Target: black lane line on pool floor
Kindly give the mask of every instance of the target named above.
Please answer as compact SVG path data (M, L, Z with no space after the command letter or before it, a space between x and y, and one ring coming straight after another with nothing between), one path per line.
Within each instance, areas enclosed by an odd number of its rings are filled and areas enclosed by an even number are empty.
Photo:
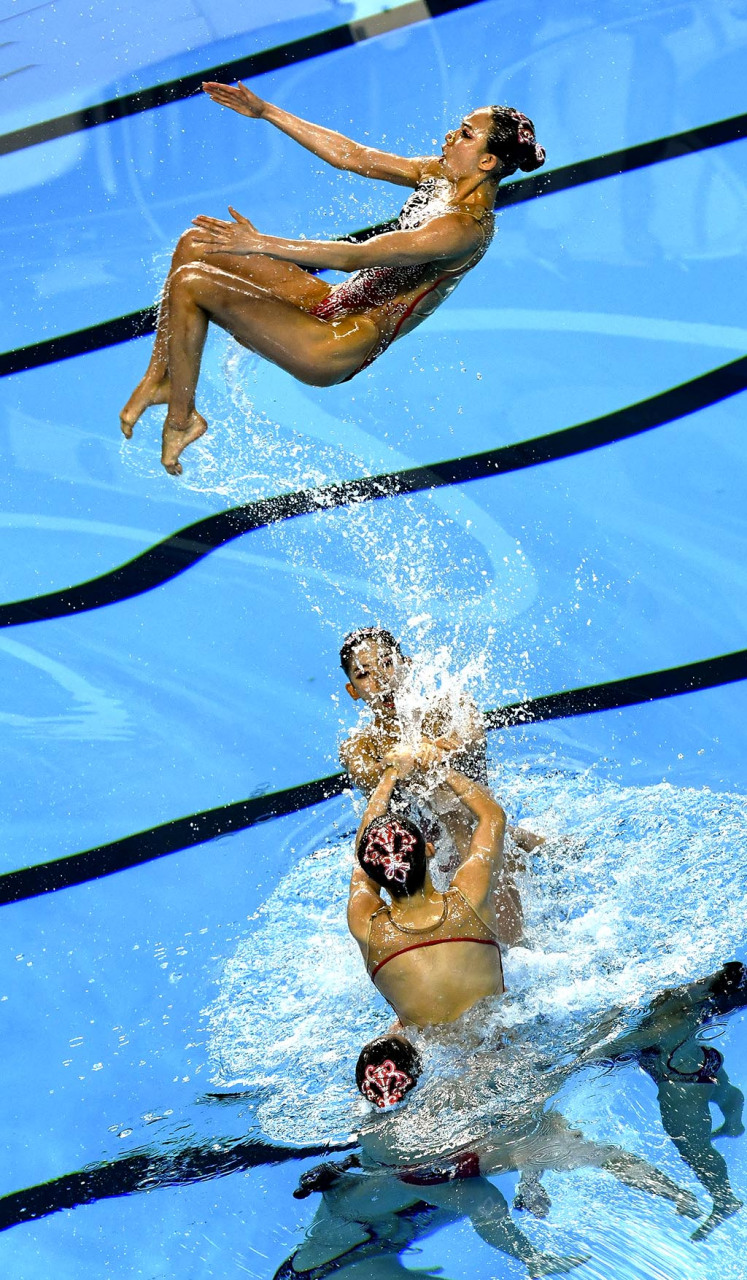
M147 88L114 98L92 106L0 135L0 156L11 153L181 101L200 93L203 80L234 82L252 78L351 47L383 34L476 5L482 0L416 0L397 8L385 10L350 24L344 24Z
M194 814L89 850L0 875L0 906L23 901L111 875L284 815L295 813L343 793L350 784L345 774L334 774L305 784ZM507 729L655 701L747 679L747 648L736 652L672 668L530 699L484 713L487 730Z
M747 136L747 113L732 118L579 162L511 183L499 191L498 210L610 177L741 139ZM0 377L5 377L123 343L153 333L156 326L157 309L155 305L69 333L0 353ZM338 239L361 242L389 228L391 221L358 230Z
M181 530L122 565L87 582L22 600L0 604L0 627L17 626L86 612L131 599L173 580L215 550L246 533L301 516L392 497L423 492L504 474L577 455L635 436L712 405L747 388L747 355L652 397L587 422L539 437L456 459L268 498L211 515Z
M358 1146L354 1143L331 1146L327 1144L293 1148L258 1142L221 1143L218 1138L214 1144L181 1148L171 1154L138 1153L88 1168L0 1197L0 1232L45 1217L56 1212L73 1209L106 1199L149 1192L157 1188L183 1186L263 1166L334 1155Z

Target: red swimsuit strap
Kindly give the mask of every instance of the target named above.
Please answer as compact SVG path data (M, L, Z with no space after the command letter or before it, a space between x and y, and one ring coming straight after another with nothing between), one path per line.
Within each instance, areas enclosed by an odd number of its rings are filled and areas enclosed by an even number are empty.
M373 981L379 970L391 960L400 955L416 949L435 946L451 943L467 942L493 946L500 952L499 944L494 940L467 936L459 937L434 939L411 944L387 956L375 965L370 975Z

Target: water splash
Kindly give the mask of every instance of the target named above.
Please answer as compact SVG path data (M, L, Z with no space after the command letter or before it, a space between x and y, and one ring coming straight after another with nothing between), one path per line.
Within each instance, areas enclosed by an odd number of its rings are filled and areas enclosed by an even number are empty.
M622 787L595 768L574 772L543 764L519 774L496 768L491 779L510 816L520 807L549 841L532 859L523 882L528 947L514 948L505 959L507 995L488 1011L482 1006L460 1022L457 1046L444 1031L420 1037L430 1076L403 1112L403 1146L409 1131L417 1154L461 1141L494 1118L501 1106L535 1103L547 1086L545 1067L572 1052L584 1030L615 1006L631 1017L665 986L702 977L735 955L744 942L742 903L747 891L747 808L744 797L670 786ZM362 1111L351 1082L359 1047L390 1024L391 1014L365 974L357 948L347 935L344 911L352 850L347 842L308 850L266 903L259 925L230 959L212 1016L211 1062L218 1082L261 1086L268 1096L256 1111L259 1125L273 1140L297 1142L343 1137L359 1127ZM493 1056L501 1044L500 1080L480 1063L465 1076L465 1037L479 1040ZM444 1079L456 1092L451 1127L444 1125Z

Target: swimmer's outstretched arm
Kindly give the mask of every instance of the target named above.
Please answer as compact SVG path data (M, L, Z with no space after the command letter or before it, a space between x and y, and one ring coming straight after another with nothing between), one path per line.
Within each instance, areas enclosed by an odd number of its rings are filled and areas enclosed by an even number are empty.
M453 884L462 890L474 905L489 901L492 893L495 873L502 871L506 820L505 811L485 789L457 771L450 771L446 779L448 786L477 820L471 839L467 856L454 877Z
M390 762L385 768L378 783L369 799L358 829L356 837L356 848L366 829L375 818L382 817L387 813L392 794L397 783L404 775L404 769L399 765Z
M363 243L287 239L260 233L248 219L229 206L232 222L201 215L192 220L200 233L192 242L206 253L228 253L242 255L260 254L309 268L338 270L350 273L367 267L411 265L442 260L446 262L466 257L483 244L483 234L478 223L470 214L455 212L444 214L415 229L382 233Z
M370 918L382 905L380 888L356 861L350 880L347 915L349 930L365 954ZM400 777L400 770L389 764L370 798L360 824L356 838L356 849L365 830L372 821L386 813L393 790Z
M262 99L240 81L236 86L204 81L202 88L213 102L251 118L266 120L309 151L335 168L356 173L362 176L391 182L400 185L415 187L420 180L424 168L434 157L403 157L363 145L337 132L305 120Z

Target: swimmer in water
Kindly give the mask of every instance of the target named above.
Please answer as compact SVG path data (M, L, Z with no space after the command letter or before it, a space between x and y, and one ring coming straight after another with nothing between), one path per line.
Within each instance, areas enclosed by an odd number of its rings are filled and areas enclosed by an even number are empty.
M726 1074L723 1054L711 1043L714 1023L747 1005L747 966L732 961L707 978L660 993L633 1029L614 1035L615 1022L625 1011L613 1010L571 1062L537 1075L537 1091L528 1110L521 1106L510 1119L505 1116L478 1149L444 1156L437 1170L426 1164L406 1170L404 1181L420 1186L516 1169L522 1174L513 1205L543 1218L552 1204L540 1180L545 1169L604 1168L622 1181L673 1201L679 1214L697 1218L701 1214L693 1197L653 1168L620 1148L589 1141L547 1103L577 1071L596 1063L606 1068L639 1067L655 1082L661 1123L679 1154L712 1200L712 1210L690 1236L699 1242L743 1207L731 1187L726 1161L712 1139L742 1137L744 1096ZM424 1069L418 1052L402 1032L393 1030L365 1044L356 1064L356 1084L363 1097L380 1113L399 1105L418 1084ZM387 1130L373 1128L362 1143L370 1158L391 1165L393 1156L387 1152ZM715 1105L724 1121L714 1130L711 1110Z
M484 718L472 698L463 689L456 698L445 693L431 706L413 708L417 725L405 725L396 698L402 692L411 662L392 633L381 627L365 627L347 635L340 650L340 663L347 678L346 689L353 701L363 702L372 715L368 723L356 728L340 746L340 759L353 784L369 797L382 777L389 752L406 748L412 757L411 788L396 788L393 807L407 807L412 798L418 810L425 806L441 838L434 841L438 849L437 866L444 874L451 872L467 855L476 819L442 779L447 764L487 790L488 776ZM544 842L542 838L525 829L507 826L512 842L504 852L504 873L496 885L498 913L516 926L514 936L504 935L506 945L515 945L521 938L521 905L513 876L524 868L514 847L527 854Z
M403 738L412 733L403 723L396 696L402 690L411 662L392 633L378 625L354 630L344 639L340 652L340 664L347 678L346 689L353 701L362 701L371 713L371 720L362 727L356 727L340 746L340 759L353 784L369 796L381 778L387 753L403 744ZM487 743L483 716L472 698L462 689L457 700L445 693L433 705L419 709L418 742L412 744L416 766L426 768L435 748L446 756L455 769L484 787L488 787ZM430 794L438 809L440 822L462 856L466 855L473 824L468 813L436 786ZM542 838L520 827L508 827L509 834L523 852L530 852L544 842Z
M410 759L392 758L366 807L356 841L357 864L351 877L348 906L348 924L374 984L394 1010L400 1025L426 1026L454 1021L479 1000L504 992L500 944L513 943L522 926L512 917L510 898L502 903L503 912L497 912L493 883L501 875L506 814L486 790L456 770L448 770L445 783L475 819L468 854L456 872L449 889L441 893L434 888L428 867L436 848L411 821L387 812L395 786L409 774ZM386 888L391 902L382 901L381 888Z
M264 101L247 87L208 83L202 86L213 102L253 119L266 120L333 167L414 189L392 229L362 242L288 239L259 232L248 219L229 206L231 222L200 215L179 241L163 291L157 333L148 369L119 416L127 439L145 408L155 404L169 405L163 431L162 463L170 474L181 474L180 454L208 428L194 405L202 352L210 320L226 330L240 343L309 385L328 387L351 379L433 311L486 252L494 231L493 211L500 181L520 169L529 172L543 165L546 153L536 142L532 121L512 107L490 106L472 110L446 137L440 156L401 157L360 144ZM343 283L331 286L311 273L324 268L352 273Z

